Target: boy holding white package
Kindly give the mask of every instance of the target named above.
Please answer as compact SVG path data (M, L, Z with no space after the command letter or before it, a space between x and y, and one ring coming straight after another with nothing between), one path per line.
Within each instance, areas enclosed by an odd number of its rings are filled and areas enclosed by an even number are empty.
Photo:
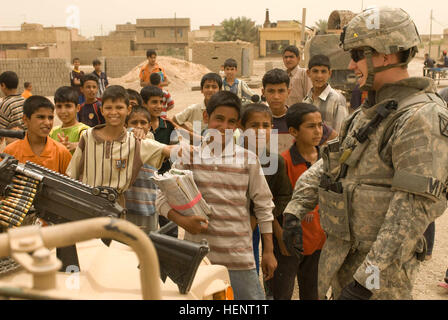
M236 299L265 299L255 267L255 263L252 245L252 232L247 204L249 200L253 200L255 213L263 238L263 244L262 269L266 280L271 278L277 265L273 252L272 235L273 208L272 195L262 172L260 164L255 154L233 143L233 132L237 127L240 116L241 102L235 94L227 91L222 91L217 93L210 99L204 112L204 121L208 126L210 135L213 139L203 143L196 152L201 154L199 160L194 153L192 160L187 163L176 162L173 167L180 169L189 170L193 172L195 182L204 199L212 208L212 213L207 219L200 216L186 216L182 215L171 207L162 193L157 193L156 208L159 213L167 217L186 230L185 239L198 242L205 238L209 242L210 252L207 256L213 264L221 264L228 268L231 282ZM220 145L210 151L210 145Z

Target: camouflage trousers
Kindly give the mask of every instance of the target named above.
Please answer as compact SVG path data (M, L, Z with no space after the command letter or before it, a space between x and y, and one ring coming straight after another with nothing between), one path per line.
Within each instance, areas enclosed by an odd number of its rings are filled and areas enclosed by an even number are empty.
M364 261L369 251L365 249L359 249L353 250L351 243L331 236L329 235L322 250L319 262L318 279L318 287L319 299L325 299L325 296L331 285L334 298L338 298L343 288L354 280L353 276L359 267ZM379 279L377 287L370 290L374 293L371 299L380 300L411 300L413 284L420 264L415 254L406 259L401 263L393 263L386 270L381 270L378 274ZM366 286L365 283L360 285Z

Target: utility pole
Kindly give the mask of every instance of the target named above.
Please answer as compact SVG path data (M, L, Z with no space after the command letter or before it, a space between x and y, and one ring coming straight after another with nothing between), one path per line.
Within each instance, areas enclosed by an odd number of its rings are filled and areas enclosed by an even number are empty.
M175 29L174 27L175 39L175 43L177 43L177 24L176 11L174 14L174 23Z
M433 19L432 14L432 10L431 8L430 15L430 27L429 44L429 50L428 54L431 59L431 48L432 32L432 21Z
M306 37L305 39L306 31L306 8L303 8L302 11L302 15L301 32L301 44L302 50L300 50L302 54L301 60L303 61L304 59L304 51L303 49L305 46Z

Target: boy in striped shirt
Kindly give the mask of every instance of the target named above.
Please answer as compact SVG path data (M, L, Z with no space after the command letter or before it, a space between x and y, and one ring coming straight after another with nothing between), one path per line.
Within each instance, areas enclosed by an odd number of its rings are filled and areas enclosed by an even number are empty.
M170 93L166 90L162 89L161 82L161 77L159 73L152 73L150 76L150 82L152 86L160 87L163 93L162 110L161 117L164 119L168 118L167 117L167 111L168 111L174 108L174 101L172 98Z
M245 299L256 300L265 298L255 267L255 262L252 243L252 233L249 210L249 204L252 199L254 206L254 211L263 239L262 269L266 280L271 278L277 265L273 252L272 234L273 208L272 196L256 155L233 143L233 132L237 127L240 116L241 102L235 94L227 91L221 91L212 96L203 115L208 128L205 137L209 139L195 150L192 161L176 161L173 167L183 169L192 170L195 181L204 199L212 208L213 213L209 216L209 220L198 216L184 216L170 207L163 194L159 192L156 201L156 208L160 215L165 216L186 230L185 239L198 242L205 238L208 242L210 249L208 257L213 264L221 264L228 268L231 282L236 300Z
M155 203L157 187L151 178L158 169L144 163L135 181L125 193L125 197L127 209L126 219L138 226L146 233L157 230L158 222L158 215L155 209ZM137 106L132 108L132 110L126 120L127 128L141 128L145 134L148 134L150 127L150 113L146 108Z
M129 103L129 97L127 91L121 86L115 85L107 87L102 97L103 101L101 111L105 119L105 124L86 130L83 134L67 170L67 175L89 185L110 187L116 189L119 195L119 203L125 208L125 202L123 194L135 180L143 165L146 164L159 169L165 158L170 156L170 152L173 147L165 145L151 139L140 140L132 133L127 131L125 127L126 118L131 109Z

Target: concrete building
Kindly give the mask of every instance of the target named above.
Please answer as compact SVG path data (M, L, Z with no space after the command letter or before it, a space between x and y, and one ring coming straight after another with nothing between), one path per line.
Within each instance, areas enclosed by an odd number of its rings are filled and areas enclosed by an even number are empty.
M8 31L0 31L0 58L7 59L16 58L57 58L70 59L71 53L71 42L75 39L82 39L77 30L64 27L44 27L40 24L34 24L22 23L20 30Z
M260 57L281 55L283 49L289 45L295 45L299 47L301 46L302 26L299 22L291 20L281 20L276 23L271 23L269 19L269 12L267 9L266 14L266 18L262 28L259 28L259 53ZM313 31L309 28L305 28L305 41L313 35Z
M100 57L116 57L139 56L145 56L148 49L153 49L157 50L159 54L176 53L181 56L185 56L185 51L188 46L188 38L190 30L190 18L173 18L171 19L138 19L136 24L129 23L116 25L116 30L111 32L106 36L95 36L94 40L86 41L77 41L73 42L71 55L72 59L76 57L80 58L82 64L90 64L93 59Z
M188 35L190 31L190 18L170 18L168 19L137 19L136 28L136 32L135 51L145 52L149 49L161 50L174 49L179 49L184 50L188 45Z
M192 30L189 34L189 43L190 47L195 41L214 41L214 36L216 31L224 29L223 28L223 26L219 25L218 26L212 25L210 26L201 26L200 25L199 30Z

